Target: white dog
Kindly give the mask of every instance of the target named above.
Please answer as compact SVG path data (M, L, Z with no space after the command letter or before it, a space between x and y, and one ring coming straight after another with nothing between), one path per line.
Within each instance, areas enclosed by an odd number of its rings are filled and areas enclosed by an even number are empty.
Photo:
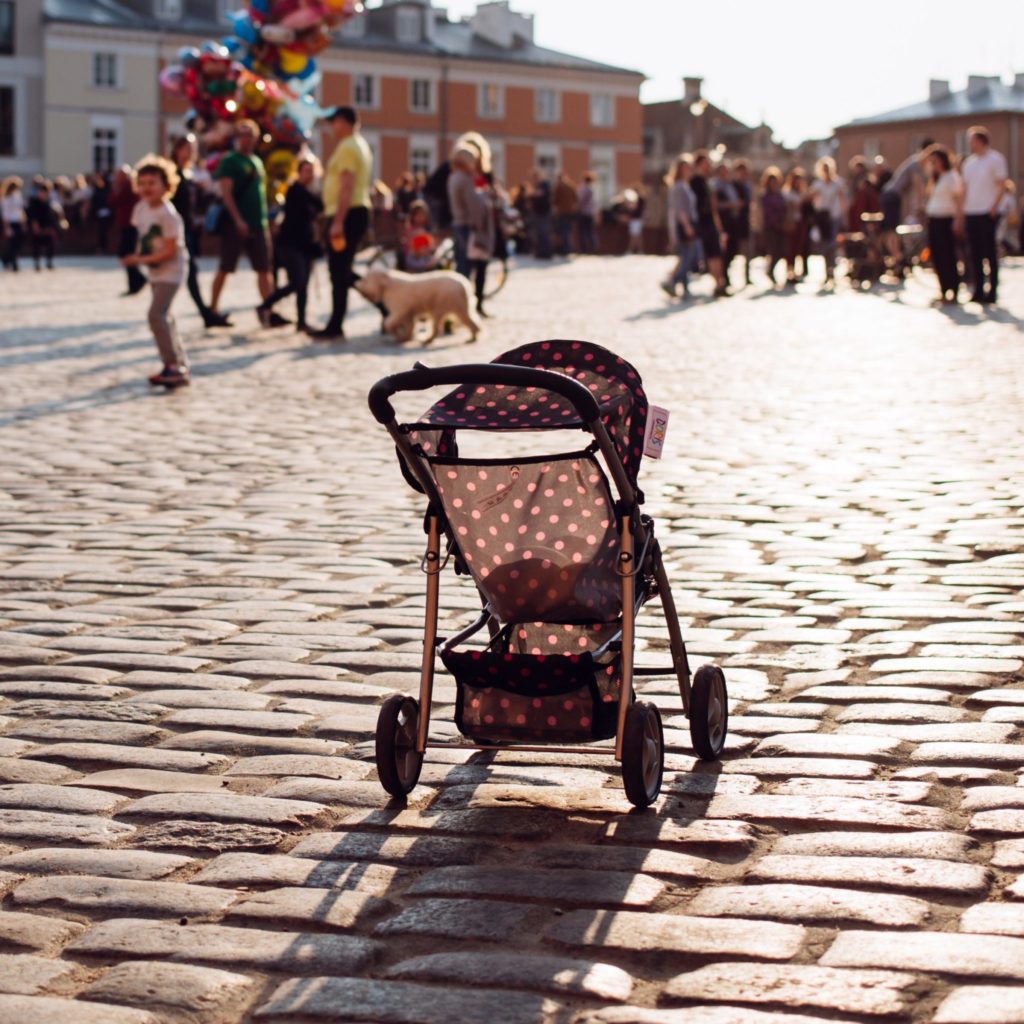
M482 325L469 313L472 294L468 281L462 276L449 271L434 271L412 274L396 271L370 271L355 283L356 290L366 299L386 311L383 329L400 341L407 341L413 336L418 320L430 320L430 333L425 343L433 341L445 320L454 316L471 331L471 340L475 341Z

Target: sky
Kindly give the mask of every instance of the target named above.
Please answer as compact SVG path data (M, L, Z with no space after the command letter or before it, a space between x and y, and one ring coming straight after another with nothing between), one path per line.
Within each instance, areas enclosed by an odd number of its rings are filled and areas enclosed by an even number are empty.
M1024 2L1020 0L892 0L882 4L841 2L794 4L757 0L512 0L512 10L535 14L535 41L540 45L643 72L648 77L641 94L645 102L678 98L683 75L704 77L704 97L749 124L769 123L779 141L792 146L807 138L829 137L834 127L851 119L926 100L929 78L949 79L954 89L965 87L967 74L997 74L1009 80L1015 71L1024 72ZM434 0L435 6L446 7L453 19L473 12L474 0Z

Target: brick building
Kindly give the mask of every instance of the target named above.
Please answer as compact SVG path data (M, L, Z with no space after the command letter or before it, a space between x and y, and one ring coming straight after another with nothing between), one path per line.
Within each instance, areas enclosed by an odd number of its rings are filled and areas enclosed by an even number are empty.
M872 116L859 118L837 128L835 133L838 144L837 156L841 172L852 156L862 154L870 160L880 156L891 167L918 149L923 138L931 138L961 153L967 152L966 129L978 122L988 127L994 147L1006 155L1011 178L1018 181L1024 174L1024 74L1018 74L1010 85L997 76L969 76L966 89L953 92L948 81L934 80L930 82L928 99L916 104Z
M512 184L523 179L535 165L551 172L562 167L575 177L590 167L596 173L603 199L641 177L641 74L540 47L533 41L533 17L514 12L507 2L482 3L471 17L455 22L428 0L383 0L380 5L347 23L333 45L317 58L324 77L317 95L323 106L349 102L360 109L367 136L377 155L377 174L389 183L408 167L425 170L437 165L460 132L476 128L492 141L497 173ZM26 142L14 152L0 152L0 171L63 173L116 166L164 144L168 135L181 129L185 102L158 90L159 68L175 62L178 49L226 34L228 14L239 6L239 0L20 0L18 20L40 26L36 64L43 88L20 87L5 123L4 64L0 53L0 143L6 133ZM40 125L38 147L27 141L33 124ZM0 30L5 2L0 0Z
M680 99L643 104L643 154L644 180L650 185L656 184L664 175L678 154L704 148L718 151L732 158L743 157L750 162L755 174L772 164L786 165L790 152L774 141L771 127L765 124L751 127L702 96L703 79L696 77L685 77L683 81L683 90Z

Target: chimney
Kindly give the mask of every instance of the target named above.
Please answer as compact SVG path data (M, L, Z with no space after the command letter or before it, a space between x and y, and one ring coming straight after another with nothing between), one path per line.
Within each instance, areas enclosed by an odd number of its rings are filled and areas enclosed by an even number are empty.
M1024 73L1015 73L1013 88L1019 91L1024 91Z
M929 83L929 100L932 102L940 101L948 97L951 93L950 84L948 80L931 79Z
M491 0L488 2L479 4L474 14L463 20L469 23L474 34L503 49L510 49L516 45L533 42L534 34L533 15L525 15L511 10L509 0Z
M969 75L967 86L968 95L973 97L987 92L992 81L998 81L998 76Z
M692 103L701 99L702 81L702 77L684 77L683 81L684 87L684 93L683 97L684 103Z

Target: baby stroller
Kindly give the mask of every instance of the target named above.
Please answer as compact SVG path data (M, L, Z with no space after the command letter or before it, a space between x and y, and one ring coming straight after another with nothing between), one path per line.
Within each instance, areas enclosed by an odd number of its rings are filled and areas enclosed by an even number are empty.
M626 796L638 808L652 804L661 789L665 742L658 706L635 698L633 676L675 674L697 757L716 761L725 743L728 713L725 677L719 667L702 665L691 682L685 647L652 519L640 513L643 496L636 483L644 446L648 406L639 375L629 363L597 345L576 341L547 341L520 346L489 363L430 369L418 363L413 370L384 378L370 390L369 409L394 439L405 479L426 496L426 551L420 566L427 577L424 643L419 699L395 694L383 703L376 728L376 765L385 791L400 798L415 787L427 747L611 754L620 762ZM555 455L497 458L460 457L457 442L459 431L518 431L582 430L590 443ZM448 563L475 581L483 608L478 618L449 640L437 638L440 574ZM661 600L670 642L671 668L634 667L635 622L642 605L657 595ZM436 651L456 682L455 722L465 742L427 741ZM389 398L396 393L441 387L455 387L415 422L399 424ZM485 643L466 646L486 626ZM615 737L614 747L595 743Z
M844 251L849 263L848 273L850 280L860 287L863 283L873 284L879 280L885 268L884 253L881 237L882 213L863 213L860 218L862 230L848 233L845 237Z

